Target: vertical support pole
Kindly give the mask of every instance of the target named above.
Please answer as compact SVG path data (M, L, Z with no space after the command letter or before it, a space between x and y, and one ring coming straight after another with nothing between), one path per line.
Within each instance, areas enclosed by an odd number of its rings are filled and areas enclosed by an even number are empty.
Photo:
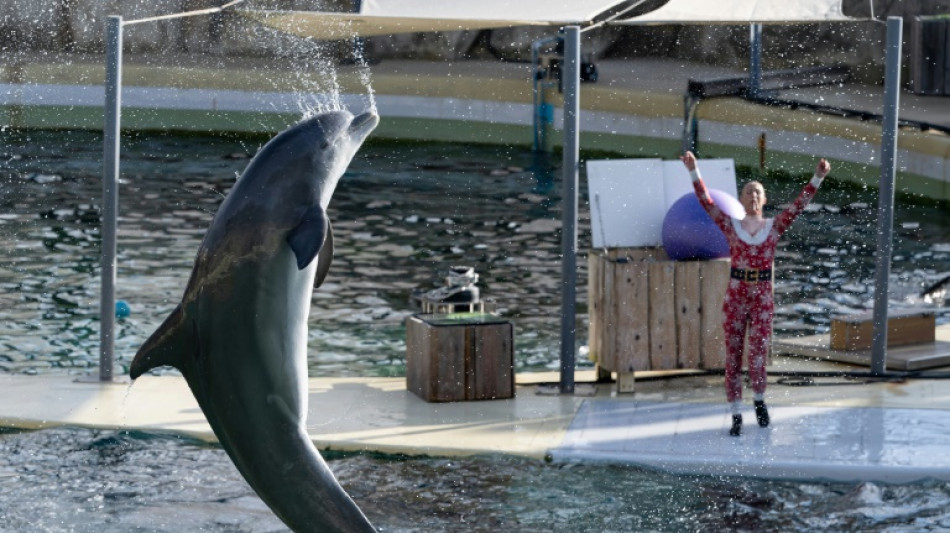
M746 94L748 98L753 99L759 98L761 94L761 61L762 39L762 24L752 23L750 26L750 55L749 78Z
M545 86L550 83L544 81L549 75L548 71L542 72L541 65L541 52L542 48L558 41L559 37L547 37L533 42L531 48L532 89L533 99L532 113L533 139L533 149L535 153L549 152L550 148L547 137L547 128L553 120L553 107L546 101Z
M893 216L895 189L897 129L899 106L902 33L902 17L887 17L887 27L885 69L885 82L881 153L881 173L880 177L877 234L876 274L874 298L871 364L871 373L879 375L884 373L886 368L886 350L887 342L888 290L892 250Z
M684 96L684 125L682 141L682 153L689 151L697 153L698 137L698 121L696 117L697 109L700 102L700 98L689 93Z
M576 310L577 225L579 166L579 101L580 79L580 26L567 26L564 30L564 59L562 69L562 77L564 90L563 157L562 168L563 176L562 255L562 303L560 371L560 393L573 395L575 387L574 377L575 363Z
M365 43L364 38L356 35L353 39L353 50L354 60L359 64L366 62L365 53ZM352 8L354 13L360 13L361 11L362 0L352 0Z
M540 129L542 125L540 113L541 98L539 85L540 83L539 74L540 63L539 42L533 42L531 50L532 85L533 103L532 107L533 143L533 151L537 153L542 151Z
M101 214L101 287L100 310L100 381L113 381L115 332L115 303L118 191L119 157L119 142L121 115L122 20L121 16L109 16L106 25L106 63L104 143L103 172L103 196Z

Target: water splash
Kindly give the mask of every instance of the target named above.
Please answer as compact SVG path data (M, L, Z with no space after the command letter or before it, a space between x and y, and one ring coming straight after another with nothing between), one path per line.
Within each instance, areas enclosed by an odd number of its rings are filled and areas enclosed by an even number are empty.
M295 104L303 119L325 112L347 110L356 114L367 110L377 112L376 102L369 64L365 57L362 44L350 22L340 22L342 33L350 34L352 38L342 41L328 42L288 36L265 27L255 28L260 37L257 41L272 43L276 48L270 52L290 62L290 79L295 98ZM277 80L272 80L275 91L284 92L288 88L280 87Z

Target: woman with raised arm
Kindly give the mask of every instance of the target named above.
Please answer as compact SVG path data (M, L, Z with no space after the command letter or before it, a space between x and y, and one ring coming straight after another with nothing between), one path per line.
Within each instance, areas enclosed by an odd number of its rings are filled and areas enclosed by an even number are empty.
M739 436L742 431L742 394L741 371L746 332L749 331L748 361L750 382L754 393L754 406L758 425L768 427L770 420L764 397L767 377L765 366L770 343L774 311L772 281L772 271L776 247L781 236L814 196L823 180L830 170L830 164L824 159L820 160L813 176L793 203L773 219L763 217L763 208L766 203L765 189L760 182L752 181L744 185L739 200L745 210L745 217L741 219L732 218L717 207L701 179L694 154L687 152L681 158L691 176L696 194L701 204L725 235L729 245L731 261L730 279L723 305L723 316L726 347L725 385L727 401L731 404L732 420L730 435Z

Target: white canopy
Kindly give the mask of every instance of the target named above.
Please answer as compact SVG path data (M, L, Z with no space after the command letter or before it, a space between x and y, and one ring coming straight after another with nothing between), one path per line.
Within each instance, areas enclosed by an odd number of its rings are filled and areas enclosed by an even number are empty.
M362 0L360 14L381 17L408 17L428 20L437 19L450 19L460 21L491 20L506 20L514 22L532 21L548 24L585 23L592 20L600 14L615 6L629 2L629 0L446 0L439 1L427 0Z
M630 0L477 0L444 0L437 2L430 0L363 0L360 13L301 11L240 10L242 14L272 28L299 36L323 40L417 32L473 30L520 26L558 26L571 24L586 25L603 12Z
M684 24L732 24L851 21L856 20L843 14L841 8L841 0L726 0L722 1L702 0L671 0L663 6L649 13L629 19L613 21L609 24L634 25Z
M300 11L239 10L241 14L272 28L295 35L321 40L346 39L358 36L370 36L417 32L473 30L521 26L539 26L586 25L609 10L631 2L624 0L363 0L359 13ZM609 22L624 25L683 24L730 24L820 22L855 20L842 14L841 0L672 0L646 15Z

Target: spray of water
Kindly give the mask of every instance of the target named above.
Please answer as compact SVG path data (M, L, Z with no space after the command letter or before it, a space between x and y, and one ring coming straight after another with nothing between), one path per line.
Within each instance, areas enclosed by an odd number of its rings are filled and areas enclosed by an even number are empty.
M351 38L345 41L329 42L285 36L265 27L259 27L255 30L261 33L259 42L280 43L275 50L268 51L288 60L295 66L290 72L297 107L303 118L330 111L349 110L355 114L365 111L377 111L375 96L372 86L371 72L363 51L362 43L348 22L340 22L342 33L351 34ZM348 89L355 93L347 84L350 72L359 86L359 94L346 94ZM274 81L275 90L280 90Z

